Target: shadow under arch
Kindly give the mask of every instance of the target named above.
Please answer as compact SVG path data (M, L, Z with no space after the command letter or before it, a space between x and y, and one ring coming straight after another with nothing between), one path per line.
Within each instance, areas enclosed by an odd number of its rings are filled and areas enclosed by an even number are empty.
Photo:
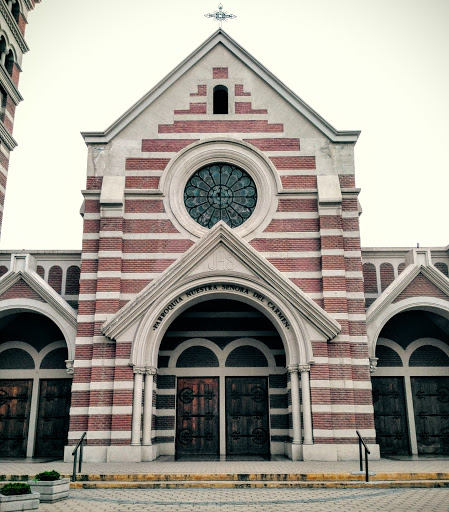
M378 340L382 330L391 319L397 315L409 311L425 311L433 313L449 320L449 302L441 299L428 297L414 297L396 303L392 303L372 322L369 321L369 317L367 317L367 331L369 343L369 353L370 357L375 357L375 353Z
M54 323L61 333L62 337L67 345L68 357L69 360L73 360L75 355L75 349L76 327L69 322L55 311L49 304L31 299L11 299L0 302L0 330L2 321L6 317L19 313L27 313L40 315L46 318L50 321Z

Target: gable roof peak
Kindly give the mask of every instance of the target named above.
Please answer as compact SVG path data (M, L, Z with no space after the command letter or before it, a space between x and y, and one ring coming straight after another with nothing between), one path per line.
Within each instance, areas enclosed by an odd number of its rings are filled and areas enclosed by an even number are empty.
M279 95L333 142L338 143L355 143L361 131L350 130L340 131L336 129L308 105L298 96L233 39L223 29L219 28L154 87L103 132L80 132L87 144L104 144L110 141L136 118L182 76L194 66L217 45L221 43L242 62L248 66L256 75L276 91Z

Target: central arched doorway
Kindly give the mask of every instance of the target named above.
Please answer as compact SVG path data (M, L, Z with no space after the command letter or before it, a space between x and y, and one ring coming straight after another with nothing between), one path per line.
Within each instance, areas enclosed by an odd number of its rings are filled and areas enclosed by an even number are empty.
M186 457L243 456L254 456L267 457L271 454L284 452L284 443L289 438L289 415L285 350L278 332L271 322L263 313L246 303L227 299L214 299L200 302L187 309L174 320L165 333L159 349L158 362L156 428L160 437L170 438L167 434L173 432L176 458L181 459Z

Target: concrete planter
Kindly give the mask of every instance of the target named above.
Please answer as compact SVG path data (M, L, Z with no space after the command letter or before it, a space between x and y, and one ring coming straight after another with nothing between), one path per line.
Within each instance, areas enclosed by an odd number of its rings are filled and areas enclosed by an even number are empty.
M29 480L28 483L33 491L40 493L40 501L43 502L50 502L50 503L68 498L70 486L70 478L63 478L58 480L50 481Z
M27 494L10 496L0 495L0 512L11 512L31 510L37 510L39 507L39 503L40 493L32 491L32 494Z

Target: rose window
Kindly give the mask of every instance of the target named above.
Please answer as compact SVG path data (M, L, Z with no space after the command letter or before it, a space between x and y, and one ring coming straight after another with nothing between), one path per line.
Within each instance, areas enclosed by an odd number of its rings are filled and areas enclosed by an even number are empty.
M202 226L209 228L215 225L218 221L222 220L232 228L239 226L249 218L254 211L257 201L257 192L253 179L243 170L233 165L224 163L216 163L204 167L194 173L187 183L184 192L184 202L188 212L192 218Z

